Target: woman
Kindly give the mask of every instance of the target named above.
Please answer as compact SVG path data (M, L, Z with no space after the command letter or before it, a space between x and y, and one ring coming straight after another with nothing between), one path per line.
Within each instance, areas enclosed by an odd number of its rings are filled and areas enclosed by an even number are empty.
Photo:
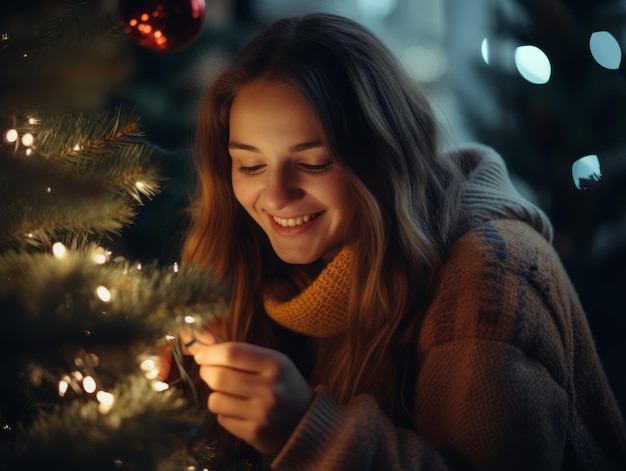
M545 215L513 189L502 160L493 150L475 145L450 154L440 151L436 124L429 106L385 47L368 30L346 18L324 14L279 20L255 38L217 78L205 94L200 107L195 158L199 190L191 208L192 222L184 248L184 261L209 267L229 282L231 293L230 315L222 325L186 341L210 392L207 403L223 431L237 440L236 451L249 446L263 456L264 463L275 470L516 469L621 469L626 465L624 425L600 365L580 303L550 242L553 230Z

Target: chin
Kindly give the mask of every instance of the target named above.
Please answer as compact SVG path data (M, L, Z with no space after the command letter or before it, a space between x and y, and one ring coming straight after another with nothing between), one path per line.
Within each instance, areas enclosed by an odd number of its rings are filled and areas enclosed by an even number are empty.
M315 262L320 259L320 255L316 254L290 253L282 253L279 251L275 251L276 255L284 262L288 264L301 265L307 265Z

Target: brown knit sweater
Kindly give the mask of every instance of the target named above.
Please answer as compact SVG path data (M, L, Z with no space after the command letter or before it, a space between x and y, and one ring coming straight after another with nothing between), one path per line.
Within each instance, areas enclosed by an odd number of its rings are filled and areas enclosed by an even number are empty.
M419 367L413 411L415 430L399 429L380 409L375 398L368 395L357 396L346 405L336 403L322 386L317 388L314 401L271 467L276 470L415 470L421 469L540 470L626 470L626 442L623 423L597 357L584 313L556 255L545 239L525 222L498 219L471 230L454 245L441 274L440 282L416 343L416 354Z
M550 246L551 227L541 212L513 192L513 201L497 209L498 191L486 197L477 180L506 169L499 158L480 148L469 153L475 175L470 172L465 197L468 231L454 244L442 268L436 290L415 342L416 380L412 414L415 429L400 428L382 412L375 397L360 394L344 405L336 402L322 385L317 387L313 403L271 465L274 470L435 470L458 469L506 470L626 470L626 435L622 419L599 362L583 309L554 249ZM351 261L345 250L321 275L325 293L330 291L328 273L341 290L350 271L340 266ZM280 324L283 315L270 304L268 312ZM285 325L292 330L299 320L290 319ZM340 320L341 302L333 310Z

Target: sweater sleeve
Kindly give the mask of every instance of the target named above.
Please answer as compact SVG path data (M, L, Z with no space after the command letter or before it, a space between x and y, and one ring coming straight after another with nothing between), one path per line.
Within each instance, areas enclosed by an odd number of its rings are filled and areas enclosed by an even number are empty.
M339 404L333 400L324 387L317 387L315 399L287 443L272 463L272 469L279 471L312 470L367 470L446 469L445 465L438 453L424 442L413 432L395 427L380 409L375 399L369 395L358 395L346 405Z
M417 432L395 427L379 408L377 402L369 395L359 395L345 405L336 404L323 387L317 387L315 400L281 452L272 463L272 470L441 470L464 469L495 470L548 470L559 469L567 424L568 404L567 395L552 379L543 367L512 346L496 342L459 341L441 345L428 353L420 373L417 386L421 391L414 413L418 425ZM467 365L481 365L471 369Z

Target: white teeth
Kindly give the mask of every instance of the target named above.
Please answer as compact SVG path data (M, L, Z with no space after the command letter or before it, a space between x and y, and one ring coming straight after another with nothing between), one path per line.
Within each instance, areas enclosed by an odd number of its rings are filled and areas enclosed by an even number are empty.
M274 221L283 227L293 227L302 225L309 222L316 217L316 214L300 216L296 218L283 218L273 217Z

